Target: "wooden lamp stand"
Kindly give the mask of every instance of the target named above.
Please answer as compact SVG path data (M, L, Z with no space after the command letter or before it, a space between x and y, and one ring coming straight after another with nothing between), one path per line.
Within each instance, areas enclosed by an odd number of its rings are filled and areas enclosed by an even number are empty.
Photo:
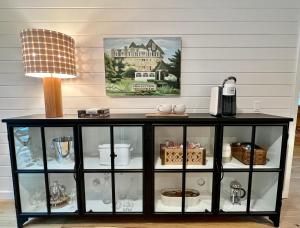
M45 111L46 117L50 118L61 117L63 116L62 100L61 87L61 80L60 78L50 77L44 77L43 80L44 97L45 105Z

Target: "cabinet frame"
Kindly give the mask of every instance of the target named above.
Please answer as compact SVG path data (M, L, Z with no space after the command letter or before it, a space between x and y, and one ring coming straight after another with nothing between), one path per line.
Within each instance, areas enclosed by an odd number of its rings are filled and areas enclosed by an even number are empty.
M288 118L256 114L256 118L252 119L251 117L221 118L210 117L209 115L203 116L199 114L200 117L172 119L146 118L142 115L137 118L131 118L130 115L120 115L116 118L100 119L79 119L75 117L67 119L49 119L42 117L29 117L6 119L2 121L7 123L8 140L9 144L11 163L13 186L15 197L15 204L18 227L23 227L23 224L31 217L39 217L76 216L80 215L88 217L91 216L96 216L112 218L118 217L165 218L176 218L178 214L182 217L217 216L239 215L244 216L268 216L273 222L275 227L279 225L281 204L285 166L287 146L289 123L292 119ZM111 153L114 154L114 143L113 126L141 126L143 130L143 170L115 170L113 157L111 157L111 170L83 170L82 127L95 127L110 126ZM215 127L214 150L214 161L212 170L200 169L190 170L186 168L186 146L183 147L183 165L182 170L155 170L154 165L154 154L155 126L178 126L183 127L183 144L186 145L186 135L187 127L192 126L204 126ZM278 126L283 127L281 149L280 164L279 168L259 169L254 169L253 164L254 150L252 145L250 165L248 170L242 169L228 169L224 170L222 167L222 154L223 132L225 126L248 126L252 127L251 143L254 146L255 140L256 127L263 126ZM89 213L85 211L84 182L84 173L99 173L107 172L111 173L113 178L114 173L124 172L135 172L143 173L143 213L116 213L114 208L112 213L99 212ZM211 212L185 212L185 196L182 200L182 210L180 213L156 213L154 209L154 174L160 172L178 172L182 174L182 189L185 190L186 172L211 172L213 177L212 192L212 203ZM47 170L47 163L45 137L44 127L73 127L75 163L74 170ZM13 127L39 127L41 132L43 155L44 169L38 170L17 170ZM220 211L220 189L221 185L220 181L223 172L239 172L241 171L249 173L247 203L247 208L246 212L224 212ZM76 180L76 187L78 212L54 212L50 212L49 186L48 173L74 173ZM21 212L21 206L18 173L41 173L45 175L45 185L47 201L47 213L33 212L27 213ZM275 211L251 211L250 207L252 180L253 172L271 172L278 173L278 181ZM112 179L112 188L115 188L115 184Z

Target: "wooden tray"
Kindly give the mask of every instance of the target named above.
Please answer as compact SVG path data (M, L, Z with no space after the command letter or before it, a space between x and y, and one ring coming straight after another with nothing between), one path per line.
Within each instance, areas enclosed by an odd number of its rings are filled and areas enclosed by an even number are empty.
M188 114L186 113L180 114L168 113L170 114L166 113L160 113L156 112L158 113L148 113L144 115L147 117L156 117L171 118L177 118L188 117Z

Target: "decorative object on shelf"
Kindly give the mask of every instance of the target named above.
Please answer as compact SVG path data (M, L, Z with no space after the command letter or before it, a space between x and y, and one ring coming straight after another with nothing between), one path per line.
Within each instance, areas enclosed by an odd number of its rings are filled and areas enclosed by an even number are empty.
M102 189L103 189L102 192L102 202L105 204L110 204L112 201L111 187L110 174L106 173L104 175L104 183Z
M35 210L37 210L44 207L45 203L45 192L41 189L39 189L37 190L31 194L30 193L29 201L33 208L35 208Z
M165 114L168 114L172 112L172 104L158 104L156 108L157 112Z
M126 166L129 164L131 157L131 151L132 153L133 149L130 144L124 144L114 144L114 151L115 157L114 164L117 166ZM111 144L102 144L98 146L99 158L101 166L102 165L111 165Z
M182 189L173 188L170 188L166 189L162 189L160 193L161 193L161 199L163 204L167 206L175 207L179 207L181 206L183 194L182 193ZM194 206L198 204L200 201L200 193L198 190L192 189L186 189L185 191L185 195L186 205L190 206Z
M210 103L209 112L211 115L218 116L235 116L236 114L236 78L232 76L230 76L224 80L222 86L214 87L211 88L211 92Z
M230 200L233 205L237 204L241 205L241 199L243 199L246 195L246 190L242 188L242 185L236 180L235 180L230 183Z
M204 178L201 178L197 179L197 184L201 187L205 185L206 183L205 179Z
M54 181L53 183L54 184L49 187L50 199L50 203L51 207L56 208L64 207L69 202L70 198L67 194L66 191L66 187L63 185L59 184L59 182L58 181Z
M172 141L166 140L165 144L161 144L160 147L160 156L162 163L162 165L182 165L183 149L183 145ZM206 163L206 149L202 147L199 143L187 143L187 150L186 161L187 165L205 165Z
M157 113L156 114L164 115L168 115L172 114L172 116L180 116L185 114L186 106L183 104L158 104L156 108ZM151 114L150 112L148 115Z
M227 163L231 162L232 158L231 147L229 143L225 144L223 144L222 160L222 163Z
M94 178L96 179L93 179L92 183L94 187L96 187L100 185L101 183L100 179L98 178Z
M184 114L186 110L186 106L183 104L174 104L173 103L172 108L173 113L178 114Z
M138 37L134 38L104 38L104 45L105 74L106 80L106 94L109 96L176 96L180 95L181 52L181 38L177 37Z
M241 162L246 165L250 165L251 145L251 143L232 143L231 146L231 150L232 156ZM254 152L253 165L265 165L267 161L266 154L267 156L267 150L257 145L255 145Z
M117 211L121 211L122 210L124 212L132 212L132 211L134 207L134 202L132 200L128 200L124 199L126 200L118 200L116 203L116 209Z
M71 153L73 153L73 137L69 136L62 136L64 137L59 137L52 139L51 147L52 149L55 153L55 158L58 162L62 162L65 158L66 159L70 158Z
M161 113L157 112L155 113L146 113L145 116L149 118L158 118L156 117L163 118L180 118L185 117L185 118L189 116L187 113L180 114L174 113Z
M94 109L78 110L77 112L78 114L78 118L106 118L110 116L110 109L106 108L102 108L98 109Z
M43 29L25 29L20 33L22 44L22 53L25 72L26 76L43 78L44 93L46 117L59 117L63 116L61 90L61 78L72 78L76 77L75 48L75 43L73 38L69 36L59 32Z
M27 168L33 166L34 164L32 161L32 155L30 147L31 139L29 135L29 128L27 127L17 127L19 128L15 128L14 133L15 145L18 144L20 145L17 147L16 148L16 154L18 162L18 164L21 164L21 166L26 166Z

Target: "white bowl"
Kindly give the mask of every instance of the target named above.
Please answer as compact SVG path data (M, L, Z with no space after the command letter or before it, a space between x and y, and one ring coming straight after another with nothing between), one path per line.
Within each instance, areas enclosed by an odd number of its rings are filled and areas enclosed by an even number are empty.
M169 191L179 191L181 194L182 189L174 188L169 188L167 189L162 189L160 193L161 195L161 199L163 204L167 206L176 207L181 207L182 203L182 197L172 196L166 196L165 193ZM190 191L198 195L196 196L189 196L185 197L185 201L187 206L193 206L197 205L200 201L200 193L198 190L192 189L187 189L184 191Z

